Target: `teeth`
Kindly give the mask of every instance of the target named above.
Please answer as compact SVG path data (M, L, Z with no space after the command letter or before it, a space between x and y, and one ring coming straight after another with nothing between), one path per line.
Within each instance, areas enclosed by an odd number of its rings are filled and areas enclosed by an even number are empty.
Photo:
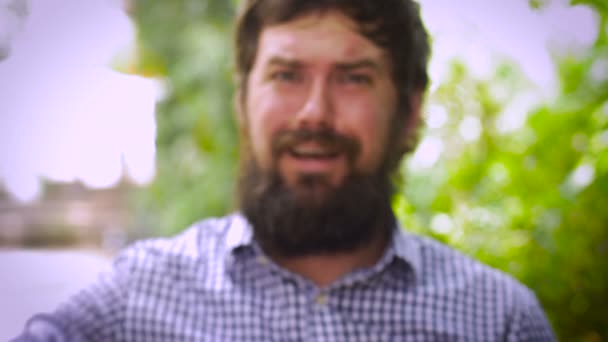
M321 149L312 147L307 147L303 146L305 147L301 147L294 149L294 153L295 152L299 154L323 154L325 151Z
M332 151L328 151L321 148L316 147L312 146L299 146L298 148L294 148L291 152L295 155L299 157L315 157L319 158L324 157L332 157L336 155L336 153Z

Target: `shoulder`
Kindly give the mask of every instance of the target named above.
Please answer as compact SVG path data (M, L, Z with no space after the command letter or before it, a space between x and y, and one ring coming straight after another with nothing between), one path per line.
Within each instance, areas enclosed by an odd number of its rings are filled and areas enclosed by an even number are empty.
M146 271L162 272L166 270L176 270L186 266L202 265L202 261L218 260L225 254L229 247L228 241L230 229L237 215L229 215L224 217L210 218L196 222L179 234L173 237L147 239L135 242L120 253L114 261L115 267L129 267L129 272Z
M432 238L406 233L408 239L412 239L418 251L419 264L416 277L418 286L427 289L440 289L446 293L456 294L468 298L486 303L488 308L499 307L506 314L513 313L524 307L539 306L536 296L528 287L512 276L503 271L480 262L448 245L442 243Z
M415 240L420 254L420 270L424 278L428 281L436 281L438 278L456 281L461 281L472 278L479 281L489 281L508 286L521 287L521 283L510 275L500 270L487 265L452 247L436 240L428 237L410 234L410 238Z
M409 255L415 255L415 280L416 294L429 303L434 303L431 307L441 307L446 320L459 316L460 321L474 329L481 324L487 327L494 327L496 336L508 336L508 340L529 340L552 341L553 337L550 325L535 295L529 288L509 274L480 262L449 246L427 237L410 234L406 232L403 236L416 252Z

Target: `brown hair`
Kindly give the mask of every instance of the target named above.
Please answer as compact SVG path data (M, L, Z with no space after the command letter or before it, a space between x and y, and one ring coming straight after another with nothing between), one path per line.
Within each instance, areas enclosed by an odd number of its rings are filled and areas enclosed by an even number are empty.
M411 0L245 0L236 26L236 67L238 88L242 101L246 95L247 80L254 63L258 47L258 42L262 29L267 26L283 23L312 12L322 12L335 9L342 12L358 24L360 32L374 43L388 52L392 65L392 78L399 95L399 112L405 114L409 113L409 97L416 91L424 91L428 83L427 64L430 51L427 32L421 20L419 5Z

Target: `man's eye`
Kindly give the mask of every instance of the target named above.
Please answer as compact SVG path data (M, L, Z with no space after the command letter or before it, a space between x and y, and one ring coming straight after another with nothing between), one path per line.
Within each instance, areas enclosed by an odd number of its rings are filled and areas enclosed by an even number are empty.
M287 82L294 82L299 80L299 75L294 71L277 71L271 74L271 79L278 81Z
M372 83L372 77L366 74L356 73L349 73L342 75L340 80L344 83L362 85L371 85Z

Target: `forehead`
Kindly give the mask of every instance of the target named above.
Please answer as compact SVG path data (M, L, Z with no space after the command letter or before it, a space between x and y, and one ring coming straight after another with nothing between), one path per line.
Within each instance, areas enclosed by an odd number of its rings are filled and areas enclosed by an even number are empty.
M386 55L384 51L360 33L356 23L342 13L335 11L307 14L285 23L269 26L262 30L258 48L258 62L277 56L314 61L332 60L339 61L357 60L363 58L381 61L386 61Z

